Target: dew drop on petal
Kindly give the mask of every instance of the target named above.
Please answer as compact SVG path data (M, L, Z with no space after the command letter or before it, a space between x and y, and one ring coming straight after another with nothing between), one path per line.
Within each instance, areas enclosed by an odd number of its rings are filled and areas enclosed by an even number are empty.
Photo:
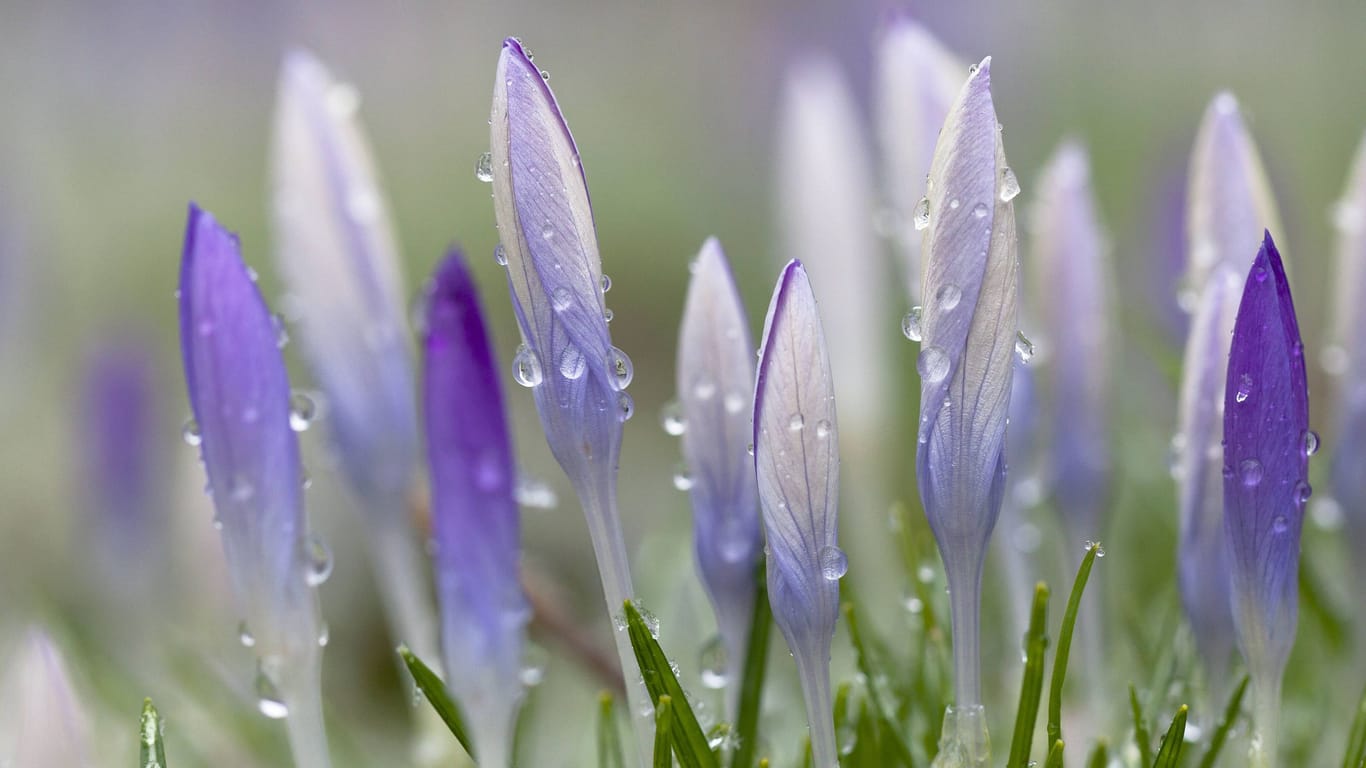
M515 381L521 386L530 388L538 386L542 382L543 374L539 358L529 346L522 344L518 348L513 361L513 372Z
M820 550L819 557L820 568L825 579L831 581L837 581L847 573L848 567L847 555L837 546L827 545Z
M259 661L254 685L258 703L258 709L262 715L272 719L282 719L288 716L288 707L281 696L273 679Z
M1301 505L1307 502L1312 497L1312 488L1308 482L1304 480L1299 480L1294 487L1294 500Z
M181 432L182 439L188 446L197 447L201 445L202 441L202 435L198 424L195 419L191 418L184 422Z
M1278 535L1283 534L1288 530L1289 524L1287 517L1283 515L1276 515L1272 521L1271 528L1273 533Z
M1027 363L1035 356L1035 345L1024 335L1022 331L1017 331L1015 345L1015 354L1022 363Z
M551 294L552 307L557 311L563 311L569 308L573 303L573 296L571 291L565 286L559 286L554 289Z
M633 366L631 360L623 351L616 347L610 347L608 359L608 371L611 377L611 385L618 390L623 390L627 388L633 379Z
M974 206L972 212L974 217L980 219L985 218L988 212L988 206L984 203L979 203Z
M664 405L661 415L661 424L666 434L676 437L682 435L686 430L686 423L683 417L680 405L675 400Z
M919 343L923 338L923 308L917 305L911 308L911 310L902 318L901 325L902 332L908 340Z
M674 486L677 490L685 492L690 490L694 484L694 479L686 465L680 465L674 469L672 481Z
M602 274L600 282L600 288L603 293L607 293L612 288L612 279L606 274Z
M492 158L491 153L486 151L481 154L476 161L475 170L475 176L478 181L486 183L491 183L493 179Z
M570 380L576 380L582 377L587 369L587 361L582 352L574 344L569 344L562 350L560 361L560 372L563 377Z
M1257 486L1262 482L1264 471L1262 464L1255 458L1249 458L1242 461L1239 466L1239 476L1243 485L1250 488Z
M999 197L1002 202L1009 202L1015 198L1021 191L1017 177L1011 168L1005 167L1002 171L1000 177L1000 182Z
M496 263L501 266L507 266L508 262L508 258L505 246L501 243L498 243L495 247L493 255Z
M936 293L936 298L939 310L952 310L959 304L962 294L961 288L955 284L947 283L940 287Z
M949 371L950 361L947 353L942 349L936 346L929 346L922 349L917 359L917 370L923 379L930 382L937 382L945 378Z
M790 431L796 432L801 431L804 427L804 418L802 414L798 412L794 412L789 418L788 427Z
M1235 394L1235 402L1242 403L1246 401L1251 393L1253 385L1253 379L1249 374L1244 373L1240 376L1238 389Z
M931 218L930 203L928 197L922 197L915 207L913 213L913 223L915 230L920 231L927 229L929 227Z
M817 422L816 427L816 436L822 439L827 438L830 434L832 430L831 423L827 420L822 419Z
M306 431L311 425L316 416L316 403L308 394L297 391L291 394L289 420L290 427L296 432Z
M1312 430L1306 430L1303 436L1303 450L1306 457L1312 456L1318 451L1320 444L1319 436Z
M332 573L333 567L333 557L330 549L320 536L309 534L304 541L304 553L306 561L306 571L305 576L308 584L315 587L325 583Z
M633 400L630 395L625 392L619 392L617 404L618 406L619 420L624 422L630 419L634 413L634 407Z

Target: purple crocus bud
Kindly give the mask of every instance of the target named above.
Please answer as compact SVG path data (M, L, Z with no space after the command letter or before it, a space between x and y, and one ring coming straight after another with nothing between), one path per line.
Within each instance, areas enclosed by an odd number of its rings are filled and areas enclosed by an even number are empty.
M0 703L6 714L0 721L0 764L26 768L30 766L70 766L83 768L92 765L91 736L89 719L73 684L61 651L45 631L36 627L30 627L6 663L4 678L0 682Z
M988 748L984 714L981 707L979 643L981 576L987 545L1003 501L1006 473L1004 447L1017 335L1018 263L1013 199L1020 190L1014 174L1007 165L990 90L989 57L972 70L945 122L932 164L926 202L924 304L922 319L922 345L916 364L922 382L916 470L922 502L944 563L950 592L956 679L955 709L946 716L943 751L970 765L986 759Z
M720 243L712 237L705 242L696 260L685 304L678 346L677 384L685 428L682 438L683 453L693 479L689 490L694 516L694 546L699 574L710 598L727 659L727 677L731 688L730 705L734 716L755 598L754 572L763 543L756 498L756 479L747 449L752 434L750 394L754 385L754 359L745 310Z
M1098 218L1086 150L1077 142L1065 141L1057 150L1041 176L1037 203L1033 211L1033 278L1038 320L1049 350L1048 363L1042 382L1048 417L1048 484L1073 541L1101 539L1104 523L1100 513L1105 507L1110 471L1109 460L1111 309L1114 305L1106 241Z
M316 58L303 50L288 54L281 72L276 108L272 165L272 205L276 264L291 296L291 312L298 315L298 339L312 375L328 398L328 426L346 479L360 502L368 528L368 540L393 635L429 659L435 652L435 629L418 538L410 526L409 502L418 457L413 355L408 333L397 244L357 112L358 97L353 87L336 81Z
M884 190L895 222L892 240L901 259L911 304L921 303L921 236L913 225L918 204L925 195L925 185L939 132L962 85L962 73L967 67L919 22L905 14L898 14L889 21L877 44L874 80L874 113L884 172Z
M1189 168L1188 205L1189 264L1187 278L1188 289L1198 294L1215 264L1227 264L1241 274L1246 265L1247 254L1256 252L1259 244L1257 234L1265 230L1281 232L1274 198L1257 151L1234 96L1227 92L1220 92L1206 109L1198 132Z
M327 766L328 758L322 723L320 673L322 629L315 587L326 575L324 561L315 558L319 546L308 535L303 507L301 465L297 437L291 426L290 388L272 317L241 255L237 237L221 227L210 214L191 204L185 240L179 290L181 344L186 382L233 589L245 618L244 643L253 647L259 661L257 687L263 713L280 718L287 715L296 766Z
M524 627L530 615L519 582L519 512L514 495L515 474L513 454L495 357L491 348L475 286L461 251L453 249L438 268L430 290L425 331L424 402L428 457L431 477L435 567L442 622L442 646L449 685L471 722L480 765L499 768L511 765L513 729L522 694L520 674Z
M585 512L610 615L616 616L634 593L617 506L616 479L623 425L633 411L632 398L624 391L633 376L630 359L610 342L603 292L604 284L588 190L576 145L548 83L518 39L505 39L496 74L491 120L490 170L496 219L500 232L499 261L505 262L514 306L523 340L513 364L516 381L531 389L551 451L572 482ZM628 685L632 713L649 713L652 708L642 685ZM636 665L626 632L618 631L615 638L623 669L632 671ZM643 756L651 753L652 718L642 718L635 728Z
M1330 473L1332 493L1342 510L1355 552L1366 550L1366 341L1361 331L1366 325L1366 172L1366 139L1362 140L1344 193L1335 210L1335 222L1338 229L1336 291L1330 341L1322 354L1324 370L1337 377L1336 418L1338 426ZM1358 585L1366 591L1366 558L1356 557Z
M1225 385L1224 434L1224 530L1230 566L1234 619L1239 644L1252 678L1255 726L1259 737L1253 740L1268 766L1276 764L1276 737L1282 673L1294 642L1297 621L1298 569L1303 511L1312 490L1307 482L1308 456L1317 439L1309 430L1306 373L1302 343L1288 283L1279 254L1268 231L1247 278L1234 327Z
M767 583L774 617L796 661L806 705L814 766L835 766L837 762L830 682L830 651L839 608L839 580L847 570L847 558L838 545L839 449L831 367L817 306L805 269L795 260L788 263L779 277L766 317L754 395L753 426L754 457L767 544Z

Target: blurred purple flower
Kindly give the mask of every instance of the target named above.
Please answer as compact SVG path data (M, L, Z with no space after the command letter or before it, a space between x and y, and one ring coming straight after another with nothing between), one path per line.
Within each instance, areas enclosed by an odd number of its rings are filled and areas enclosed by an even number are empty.
M1106 523L1101 514L1106 504L1110 479L1109 436L1111 393L1110 381L1111 313L1114 302L1106 244L1096 207L1086 150L1077 142L1065 141L1056 151L1041 176L1032 222L1034 298L1044 338L1048 341L1048 364L1042 380L1049 418L1047 467L1048 483L1072 540L1100 539Z
M398 248L364 133L356 115L359 97L351 86L336 81L318 60L303 50L288 54L280 76L273 141L272 182L276 264L286 283L305 359L328 399L328 424L348 482L360 500L369 529L367 537L394 635L425 657L435 654L435 629L418 540L410 524L409 504L417 460L417 420L412 352L406 319Z
M1167 334L1170 343L1178 345L1184 342L1189 330L1190 314L1195 311L1196 292L1182 289L1182 273L1187 267L1187 162L1183 160L1180 164L1162 170L1150 192L1148 219L1152 233L1151 269L1147 270L1149 280L1146 286L1153 322Z
M695 262L683 314L678 347L677 384L685 430L682 436L683 453L691 476L690 496L694 519L694 545L699 573L709 595L726 655L730 716L734 717L755 598L755 569L763 544L752 461L746 449L752 435L752 394L755 380L754 361L746 313L721 246L715 238L706 240Z
M814 765L835 766L837 761L830 684L830 650L839 608L839 581L849 565L838 545L839 452L834 389L825 338L808 277L800 262L790 261L779 277L767 314L755 388L753 416L754 457L767 546L767 581L774 617L796 661L806 705Z
M530 614L519 582L519 513L514 494L515 468L504 403L476 289L461 252L453 249L436 271L429 297L424 338L425 364L423 381L428 460L430 465L436 575L442 618L442 644L448 683L471 722L480 764L492 768L510 765L516 713L522 697L520 674L524 628Z
M616 616L634 593L617 506L616 479L624 421L633 413L632 398L624 391L633 376L629 358L612 344L607 325L603 278L588 190L576 145L546 80L518 39L505 39L497 69L492 107L489 170L492 180L495 213L501 239L497 260L505 262L514 306L523 340L512 365L518 383L531 389L551 451L573 484L585 513L610 614ZM635 728L642 756L650 753L653 719L641 717ZM618 631L615 639L623 670L636 668L627 633ZM652 709L642 685L629 685L632 713L649 713Z
M883 185L891 215L891 239L901 259L909 299L912 304L921 303L921 237L913 225L917 205L925 193L925 185L939 132L962 85L962 74L968 68L922 25L908 15L898 14L888 22L877 44L874 92L874 112L880 149L883 160Z
M945 123L931 168L928 197L924 200L925 304L922 317L922 346L916 363L922 382L916 470L922 501L945 566L951 598L957 714L980 719L979 620L982 568L987 546L1003 500L1006 472L1004 448L1017 333L1018 265L1013 199L1020 188L1006 163L990 89L990 58L973 68ZM974 741L962 746L967 760L983 753L986 744Z
M1017 360L1014 369L1008 414L1005 457L1009 472L999 520L1000 535L996 536L994 545L1002 565L1000 571L1012 626L1009 636L1022 636L1027 630L1034 587L1037 581L1037 568L1025 558L1037 548L1041 535L1028 516L1029 510L1038 503L1040 495L1037 453L1037 401L1034 374L1029 365Z
M263 713L288 719L296 766L324 766L329 763L322 726L320 671L322 629L315 587L324 578L331 563L318 557L320 544L309 538L304 515L300 456L297 438L291 426L290 387L271 315L241 255L237 237L221 227L210 214L190 205L179 287L180 329L185 378L205 468L233 589L245 616L244 643L251 645L259 661L257 685Z
M89 717L73 684L61 651L45 631L37 627L30 627L6 664L4 677L0 681L0 705L6 713L0 720L0 764L26 768L30 766L61 766L84 767L93 765Z
M1234 617L1239 646L1249 667L1253 687L1255 722L1262 754L1275 763L1281 679L1296 633L1300 539L1304 508L1312 490L1307 482L1308 456L1318 440L1309 430L1307 385L1302 343L1290 291L1279 253L1268 231L1247 279L1234 328L1225 387L1224 432L1224 531L1229 555Z

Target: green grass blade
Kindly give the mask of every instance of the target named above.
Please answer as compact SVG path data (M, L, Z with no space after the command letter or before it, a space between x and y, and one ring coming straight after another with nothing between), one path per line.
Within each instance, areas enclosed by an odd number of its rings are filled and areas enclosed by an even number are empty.
M1153 764L1154 768L1175 768L1178 764L1184 744L1184 736L1188 713L1187 705L1182 705L1178 710L1167 732L1163 737L1161 746Z
M1054 741L1044 764L1044 768L1063 768L1063 754L1065 745L1063 740L1059 739Z
M1107 742L1103 739L1100 739L1088 760L1088 768L1105 768L1108 764L1109 759Z
M899 724L895 721L882 701L875 681L876 679L869 654L862 635L856 612L852 604L846 603L843 607L846 623L856 655L857 667L867 681L868 696L883 730L888 735L896 765L913 768L914 761L909 748L901 733Z
M167 763L164 747L164 723L149 697L144 700L140 721L140 765L144 768L167 768Z
M1092 544L1088 549L1079 568L1064 615L1054 662L1050 685L1047 732L1049 742L1053 743L1061 740L1061 712L1063 687L1073 633L1083 593L1100 546L1098 542Z
M1366 768L1366 691L1364 691L1357 709L1350 731L1347 749L1342 768Z
M1014 730L1008 759L1006 764L1008 768L1028 768L1029 754L1041 701L1047 640L1047 606L1049 591L1045 583L1039 582L1036 586L1028 629L1025 637L1026 657Z
M1140 702L1134 685L1130 683L1129 688L1129 695L1133 719L1135 740L1139 753L1141 766L1151 765L1153 760L1151 749L1151 737L1144 719Z
M744 668L741 681L737 681L741 686L736 723L736 735L737 745L730 763L731 768L751 768L754 764L757 741L760 707L766 671L770 634L773 620L768 598L763 564L761 563L756 575L757 587Z
M675 719L673 715L672 699L667 694L659 697L656 706L656 725L653 756L653 768L673 768L672 726Z
M718 758L711 750L705 734L687 701L685 692L673 672L667 657L636 606L629 600L624 603L629 638L646 687L652 700L658 702L664 695L671 698L673 748L683 768L719 768Z
M1250 679L1245 675L1232 694L1225 708L1222 718L1212 735L1209 747L1203 756L1198 768L1214 768L1219 754L1227 739L1230 730L1241 712L1241 704Z
M607 691L602 691L599 698L599 713L597 735L598 768L625 768L624 754L615 717L612 694Z
M472 757L477 757L468 733L463 716L457 704L450 696L442 679L428 666L405 646L398 647L398 652L418 688L468 754Z

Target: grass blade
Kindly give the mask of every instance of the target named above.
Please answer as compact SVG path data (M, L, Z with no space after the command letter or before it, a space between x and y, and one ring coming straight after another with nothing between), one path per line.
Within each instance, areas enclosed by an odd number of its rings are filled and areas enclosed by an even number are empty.
M1108 751L1108 744L1103 738L1097 744L1090 757L1087 764L1089 768L1106 768L1109 760Z
M1154 768L1176 768L1184 745L1184 734L1189 708L1183 704L1178 710L1167 732L1163 737L1161 746L1153 764Z
M1366 768L1366 691L1364 691L1350 730L1347 749L1342 768Z
M1050 685L1047 732L1049 743L1055 743L1061 739L1061 720L1062 692L1073 633L1083 593L1093 565L1101 545L1097 541L1089 547L1082 561L1067 604L1059 636Z
M140 720L140 765L144 768L167 768L167 763L164 747L164 723L161 719L150 698L145 698Z
M897 765L913 768L914 761L909 748L901 733L899 724L894 721L881 699L877 686L874 682L877 678L873 671L869 653L863 639L856 613L852 604L846 603L843 607L846 623L856 655L857 668L867 681L866 689L883 731L887 733Z
M457 704L450 696L442 679L404 645L398 648L398 652L418 688L471 758L476 757L463 716Z
M599 698L599 712L597 737L598 768L625 768L624 754L614 713L613 698L610 692L602 691Z
M1063 768L1063 764L1064 741L1060 739L1054 741L1044 764L1044 768Z
M736 723L736 733L737 745L730 763L731 768L751 768L754 764L762 693L765 677L770 634L772 626L772 615L768 599L764 568L762 562L756 573L757 589L743 673Z
M1228 701L1221 720L1212 735L1210 745L1200 761L1199 768L1214 768L1219 754L1227 739L1229 731L1237 719L1241 711L1241 704L1250 679L1245 675L1236 688Z
M656 707L656 725L653 758L653 768L672 768L673 762L672 734L671 730L674 720L671 696L664 695L659 697Z
M1042 696L1045 655L1047 644L1047 606L1049 591L1045 583L1039 582L1036 586L1028 629L1025 637L1026 657L1014 730L1008 759L1006 764L1008 768L1028 768L1029 754Z
M636 606L629 600L624 603L628 635L645 684L651 699L657 702L666 695L671 698L673 748L683 768L719 768L719 762L709 745L705 734L687 701L684 690L673 672L667 657Z
M1135 740L1139 753L1141 765L1152 765L1151 739L1135 687L1130 683L1129 688L1129 695L1133 719Z

